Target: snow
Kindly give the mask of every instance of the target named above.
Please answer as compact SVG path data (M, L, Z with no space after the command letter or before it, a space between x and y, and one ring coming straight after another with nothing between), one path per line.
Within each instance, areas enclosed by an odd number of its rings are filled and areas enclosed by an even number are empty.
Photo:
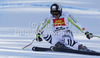
M49 58L53 58L57 57L58 58L65 57L74 58L78 58L82 57L85 58L83 57L88 58L88 57L95 58L93 57L98 58L100 57L98 56L91 56L85 55L75 54L69 53L55 52L36 52L35 50L35 52L30 49L34 46L46 47L50 47L51 45L45 41L41 42L35 42L37 41L33 42L33 44L32 45L23 50L22 51L22 47L26 46L27 44L32 43L30 42L34 39L32 38L20 37L16 36L18 37L7 37L5 36L4 38L4 36L0 38L0 56L3 58L42 58L46 57ZM100 39L96 38L94 38L90 40L87 39L83 36L76 36L75 39L81 43L85 45L89 48L96 51L100 52L99 48L100 49L99 45L100 47Z
M42 0L0 0L0 58L62 58L60 57L66 58L64 57L69 58L100 58L100 56L93 56L77 54L70 53L54 52L37 52L32 51L32 47L35 46L46 47L50 47L51 45L45 41L41 42L38 42L34 41L32 45L24 49L21 49L25 46L31 43L34 38L35 38L36 30L37 27L43 19L45 19L49 12L49 8L52 3L56 2L62 5L63 6L63 10L73 15L79 22L82 25L90 32L91 32L96 35L100 36L100 31L99 33L100 27L99 28L100 22L100 11L98 7L100 1L98 0L93 1L89 0L80 1L80 0L62 0L48 0L50 1ZM80 32L75 27L71 26L73 32L75 36L75 40L85 45L90 49L100 52L100 38L95 37L89 40L85 37L85 35ZM49 29L50 31L50 27L48 27L47 30Z

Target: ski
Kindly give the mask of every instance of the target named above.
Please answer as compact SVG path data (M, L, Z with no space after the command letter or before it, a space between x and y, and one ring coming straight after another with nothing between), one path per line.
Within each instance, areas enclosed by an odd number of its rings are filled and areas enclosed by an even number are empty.
M91 55L100 56L100 53L99 52L91 51L93 52L87 51L81 51L72 49L66 48L61 48L53 47L53 46L49 48L39 47L33 47L32 50L35 51L54 51L59 52L72 53L78 54Z
M35 51L51 51L50 48L38 47L33 47L32 50Z
M66 49L62 48L52 47L51 49L55 50L53 51L61 52L74 53L78 54L91 55L96 55L100 56L100 53L99 52L91 51L93 52L87 51L82 51L71 49Z

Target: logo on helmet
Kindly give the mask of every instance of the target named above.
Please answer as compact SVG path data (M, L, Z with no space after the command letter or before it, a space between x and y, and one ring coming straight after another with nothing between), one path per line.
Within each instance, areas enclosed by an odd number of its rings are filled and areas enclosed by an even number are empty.
M55 11L56 10L56 6L52 6L52 10Z

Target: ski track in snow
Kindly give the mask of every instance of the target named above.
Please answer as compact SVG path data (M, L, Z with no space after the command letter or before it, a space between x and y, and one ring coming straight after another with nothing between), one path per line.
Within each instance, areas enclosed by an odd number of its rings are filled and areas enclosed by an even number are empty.
M0 58L46 58L44 57L51 58L62 58L60 57L66 58L64 57L73 58L81 58L79 57L83 58L81 57L86 58L90 58L88 57L95 58L99 58L99 56L92 56L86 55L76 54L70 53L56 52L48 52L50 51L44 52L36 52L35 50L35 52L30 49L34 46L46 47L50 47L51 45L45 41L41 42L36 42L36 41L30 46L23 50L21 48L25 46L30 43L31 43L32 39L31 37L28 41L28 38L26 38L22 37L24 38L17 37L13 37L15 38L11 37L8 37L9 39L5 39L7 38L7 37L5 38L6 37L2 38L4 39L0 38ZM89 48L96 51L100 52L99 48L100 50L100 42L99 44L100 40L100 39L98 40L95 39L99 39L97 38L94 39L96 40L86 40L86 37L84 40L84 36L79 36L81 37L78 36L74 38L76 39L76 40L85 45ZM11 40L10 38L12 38ZM79 39L80 38L82 39Z

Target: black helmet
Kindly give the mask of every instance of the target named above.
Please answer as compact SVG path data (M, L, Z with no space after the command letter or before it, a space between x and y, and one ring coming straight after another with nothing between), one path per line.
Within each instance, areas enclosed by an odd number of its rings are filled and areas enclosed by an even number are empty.
M52 15L56 15L60 14L61 17L62 9L61 5L60 5L56 3L55 3L53 4L52 4L50 8L50 12ZM58 13L57 14L57 12L58 12Z

